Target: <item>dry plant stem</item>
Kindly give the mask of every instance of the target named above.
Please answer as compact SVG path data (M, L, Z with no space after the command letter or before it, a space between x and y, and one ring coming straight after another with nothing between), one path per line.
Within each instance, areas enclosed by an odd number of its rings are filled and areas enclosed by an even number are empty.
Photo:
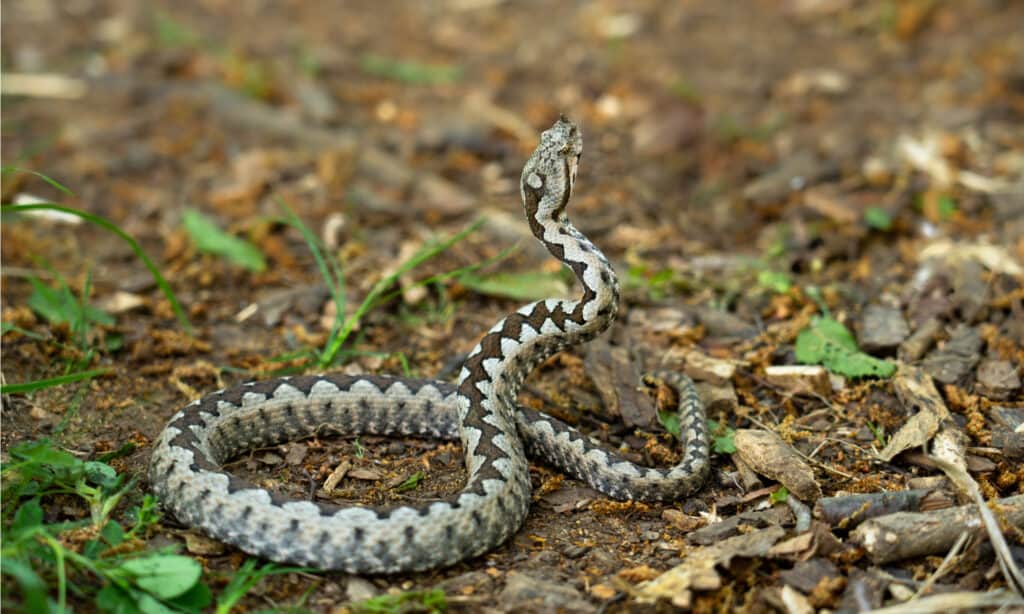
M919 598L927 592L949 569L970 538L970 534L965 532L961 535L953 546L946 555L939 567L922 583L911 600Z
M872 610L876 614L925 614L954 612L985 608L1001 608L1003 612L1019 611L1014 609L1024 606L1024 600L1009 591L1002 590L985 592L962 592L948 593L931 596L901 604Z
M907 490L820 498L815 504L814 515L830 525L845 529L854 527L868 519L893 513L909 511L922 511L922 503L936 491L932 489L915 489Z
M900 512L867 520L852 532L853 541L863 546L874 563L879 564L915 557L945 553L956 543L962 533L979 534L982 526L977 505L966 505L924 513ZM1005 519L1014 526L1024 526L1024 494L999 500Z
M1009 586L1019 595L1024 595L1024 575L1016 564L998 524L991 510L987 505L976 482L967 472L965 468L965 463L955 462L938 456L932 458L944 472L953 484L965 491L969 498L973 499L977 504L983 525L995 552L1002 573ZM1024 527L1024 515L1019 514L1011 522L1014 527ZM1024 496L1010 498L1024 501Z

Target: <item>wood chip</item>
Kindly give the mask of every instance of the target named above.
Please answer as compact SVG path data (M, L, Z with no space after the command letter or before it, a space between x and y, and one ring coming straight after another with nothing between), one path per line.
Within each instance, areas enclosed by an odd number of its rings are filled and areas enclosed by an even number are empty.
M904 450L925 445L938 431L941 424L950 418L949 412L928 374L920 369L902 364L893 380L893 386L902 403L909 410L915 408L919 410L901 426L878 456L884 461L888 461Z
M769 366L765 368L765 379L771 384L780 388L788 394L817 395L825 396L831 394L832 390L831 383L828 372L824 367L815 365L788 365L784 366Z
M705 381L713 384L722 385L731 381L737 368L735 362L709 357L700 352L692 351L687 354L684 372L694 380Z
M999 400L1006 400L1021 389L1021 380L1019 374L1019 368L1009 361L988 359L982 361L977 369L978 392L989 398Z
M186 548L189 553L204 556L214 556L223 554L225 550L224 544L216 540L192 531L188 531L184 533Z
M812 502L821 497L821 491L814 477L813 470L796 451L773 432L748 429L740 429L735 432L734 441L737 450L736 454L755 471L782 484L794 495L804 501Z
M732 384L728 382L723 385L719 386L704 382L694 384L699 397L704 405L706 412L710 415L719 414L734 415L738 406L738 397Z
M292 466L296 466L301 464L307 455L308 451L308 447L306 444L299 442L289 443L285 459L286 463Z
M323 485L323 490L328 493L333 492L336 487L349 471L351 467L351 462L346 460L339 464L329 476L328 476Z
M860 319L858 341L861 348L867 353L889 352L897 348L908 336L910 332L901 310L897 307L890 307L882 305L868 305L862 314Z
M924 513L901 512L878 517L865 522L851 533L851 540L865 549L872 561L877 565L909 558L946 553L964 532L979 533L983 532L976 505L966 505L952 508ZM999 514L1014 526L1024 526L1024 494L1000 500Z
M719 565L725 568L734 557L743 557L752 558L762 556L787 532L781 527L775 526L726 539L715 544L700 548L690 553L682 563L658 577L637 587L637 597L642 602L652 603L660 599L669 600L675 607L688 608L691 604L693 590L713 590L722 586L722 579L716 569Z
M371 468L357 467L358 468L353 468L348 471L347 476L356 479L370 481L381 480L384 476L382 472Z
M703 526L707 523L704 519L687 515L681 511L669 508L662 512L661 518L676 527L685 532L690 532Z

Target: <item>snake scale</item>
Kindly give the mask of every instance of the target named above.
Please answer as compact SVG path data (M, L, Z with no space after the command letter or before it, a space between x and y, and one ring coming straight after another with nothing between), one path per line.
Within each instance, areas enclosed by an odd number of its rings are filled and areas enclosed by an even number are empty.
M569 222L566 213L582 151L581 131L563 117L541 135L541 140L521 173L521 195L531 231L554 256L570 267L584 288L578 300L545 299L526 305L497 323L468 355L456 384L382 376L313 375L251 382L204 396L173 416L156 442L150 465L150 481L163 506L181 521L249 553L273 560L355 573L391 573L447 566L496 548L521 527L528 511L531 489L527 454L549 463L615 499L674 500L699 489L709 469L708 439L703 408L688 378L679 374L659 374L679 392L679 412L684 449L681 462L668 469L641 467L599 447L598 443L558 420L515 404L523 380L538 364L561 349L588 341L609 327L618 310L618 281L606 257ZM225 472L220 465L241 451L324 433L410 436L461 440L468 476L464 489L449 499L383 508L340 506L325 502L289 500Z

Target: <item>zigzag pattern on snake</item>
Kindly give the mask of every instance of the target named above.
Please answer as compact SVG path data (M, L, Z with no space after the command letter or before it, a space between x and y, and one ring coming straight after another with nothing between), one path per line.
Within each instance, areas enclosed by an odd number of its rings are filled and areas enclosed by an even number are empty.
M584 289L579 300L549 299L528 304L496 324L468 355L456 384L382 376L300 376L248 383L198 399L172 417L156 443L150 465L150 481L163 506L178 519L247 552L273 560L357 573L390 573L446 566L498 547L521 527L528 510L531 488L526 453L554 465L608 495L619 499L674 500L699 489L710 467L704 411L689 379L677 374L661 374L678 392L684 450L681 462L669 469L640 467L600 448L598 443L552 417L516 405L517 394L525 377L542 361L562 349L589 340L609 327L617 312L619 296L615 274L606 258L565 216L582 150L582 133L564 117L545 132L522 172L521 194L530 228L551 253L571 268ZM468 474L464 489L449 499L380 509L285 499L222 471L221 464L242 451L323 433L406 435L461 440Z

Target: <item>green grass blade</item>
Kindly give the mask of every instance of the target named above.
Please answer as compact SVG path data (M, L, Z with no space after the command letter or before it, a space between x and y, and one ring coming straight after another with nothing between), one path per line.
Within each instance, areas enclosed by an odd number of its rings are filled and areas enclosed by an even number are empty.
M428 244L414 254L389 275L377 282L357 309L355 313L346 319L343 325L336 335L332 336L320 358L319 362L321 367L328 367L332 365L342 346L355 327L361 320L376 304L379 298L403 275L428 260L442 253L458 242L462 240L482 225L485 219L478 219L448 239Z
M192 329L191 324L185 312L179 303L169 284L160 272L154 263L145 253L137 241L110 221L98 215L52 203L37 203L21 205L3 205L3 213L13 213L37 210L45 210L58 211L78 217L113 233L126 242L150 272L155 282L165 297L169 302L181 326L191 335Z
M5 394L26 393L74 382L90 379L94 377L105 375L112 373L112 369L96 369L73 373L60 376L20 383L0 385L0 394Z
M213 220L195 209L185 209L182 220L182 224L192 241L200 251L223 257L236 264L253 272L263 272L266 268L266 262L263 253L254 245L248 241L223 231Z
M56 180L42 173L13 166L5 166L1 168L3 174L16 173L25 173L35 175L50 185L66 195L73 196L73 192L65 186Z
M276 200L286 215L286 222L298 230L309 248L313 256L322 277L327 285L336 308L334 321L329 338L333 338L343 321L345 312L346 294L344 271L334 258L325 255L325 250L316 236L287 203L281 197Z

